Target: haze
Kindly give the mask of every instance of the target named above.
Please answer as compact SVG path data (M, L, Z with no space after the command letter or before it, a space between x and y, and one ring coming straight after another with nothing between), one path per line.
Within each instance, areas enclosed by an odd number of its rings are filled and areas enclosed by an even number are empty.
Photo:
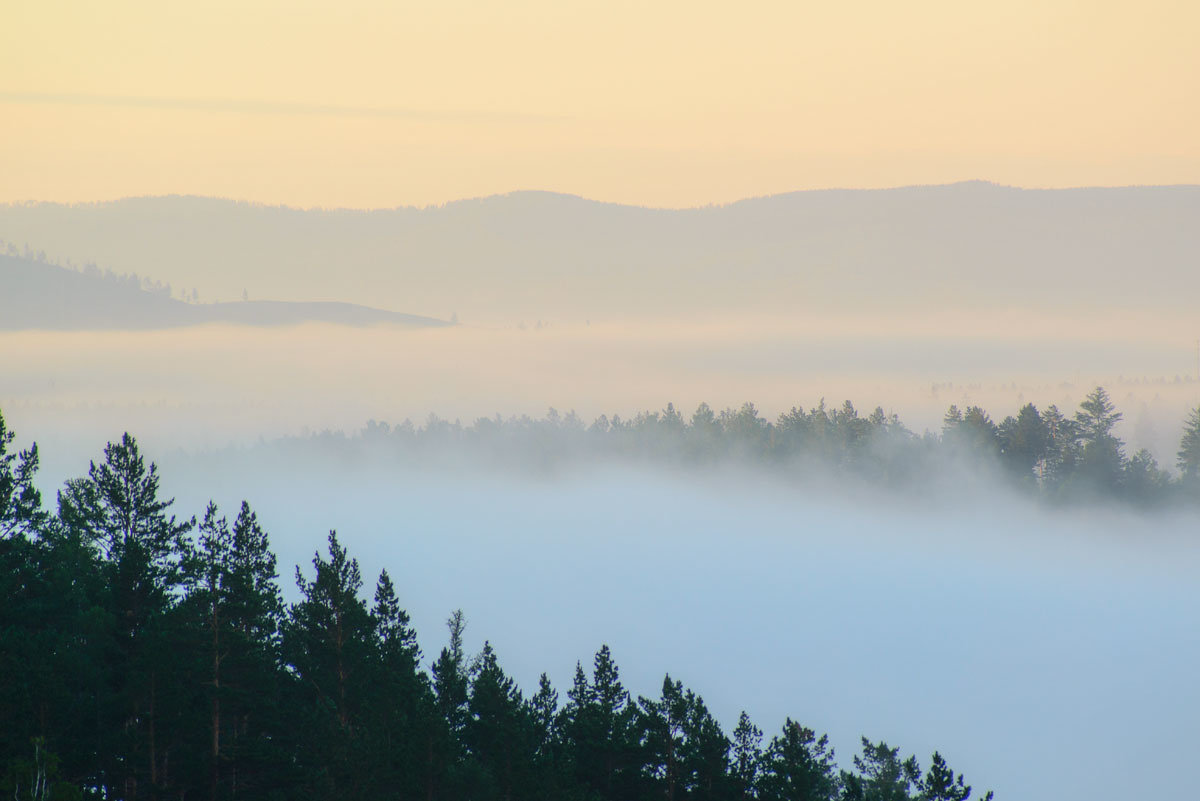
M291 577L336 528L369 582L386 566L419 634L426 669L443 644L447 614L466 610L468 651L489 641L528 696L544 669L565 697L575 664L609 643L633 696L655 694L665 671L702 694L728 734L744 706L770 737L787 716L830 736L847 769L862 734L927 758L934 749L999 801L1187 798L1196 746L1200 533L1200 4L1181 2L842 3L586 2L250 2L89 4L16 0L0 23L0 411L19 448L38 441L46 506L126 431L137 437L182 518L249 500L270 534L287 600L298 599ZM148 708L137 681L104 712L125 725L104 780L134 798L166 792L166 747L157 753L153 673ZM213 699L210 774L171 793L222 792L223 772L240 778ZM95 509L74 520L11 519L39 545L0 552L10 566L34 553ZM193 682L177 695L176 728L200 707ZM113 550L91 563L72 550L72 569L108 570ZM219 688L218 614L212 612L212 685ZM126 613L97 607L96 631ZM28 622L4 619L10 649ZM290 763L324 765L324 745ZM9 651L10 681L30 661ZM271 682L301 675L274 662ZM104 768L71 765L95 783Z

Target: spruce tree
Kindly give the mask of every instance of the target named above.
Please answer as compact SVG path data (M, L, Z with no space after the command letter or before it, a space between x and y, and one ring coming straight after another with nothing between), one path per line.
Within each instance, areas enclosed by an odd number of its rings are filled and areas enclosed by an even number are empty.
M1081 402L1075 418L1079 447L1079 466L1081 477L1091 482L1091 488L1110 491L1119 487L1125 462L1123 451L1123 442L1113 434L1113 428L1122 418L1122 414L1117 411L1103 387L1097 387Z

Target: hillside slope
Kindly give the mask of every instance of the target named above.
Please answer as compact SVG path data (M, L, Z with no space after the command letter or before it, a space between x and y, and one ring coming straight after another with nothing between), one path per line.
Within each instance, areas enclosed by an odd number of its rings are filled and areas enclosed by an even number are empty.
M543 192L520 192L423 209L405 208L379 211L301 210L195 197L142 198L72 206L41 204L0 206L0 239L62 258L140 273L179 287L197 287L204 298L274 297L289 300L324 297L462 316L466 320L571 320L748 313L795 314L811 309L1015 306L1052 312L1081 308L1186 309L1200 293L1200 186L1028 190L971 182L944 186L801 192L700 209L660 210L601 203Z
M0 330L128 330L159 329L218 322L256 326L273 326L317 322L354 326L385 324L416 327L447 325L442 321L420 316L396 313L348 303L310 302L247 301L204 304L185 303L159 291L147 291L134 279L83 273L27 259L0 256Z

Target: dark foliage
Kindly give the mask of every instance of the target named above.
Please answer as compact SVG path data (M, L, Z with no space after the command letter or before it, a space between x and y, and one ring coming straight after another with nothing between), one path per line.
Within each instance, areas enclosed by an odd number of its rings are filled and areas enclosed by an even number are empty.
M935 752L928 771L894 747L865 740L851 770L839 770L827 738L789 719L764 748L761 732L744 713L729 737L697 693L667 675L657 698L631 697L607 645L577 671L563 703L545 675L531 696L520 691L489 643L474 657L463 652L464 615L456 611L448 622L449 640L427 672L408 616L386 571L368 596L358 564L333 531L307 573L297 568L298 602L285 609L267 534L245 502L231 524L213 504L198 521L178 518L132 436L108 445L84 477L67 482L51 514L34 486L37 447L12 454L13 436L0 420L0 714L0 791L19 799L469 799L507 801L526 799L717 801L724 799L966 801L972 790ZM550 449L577 441L686 459L709 459L736 454L772 459L804 454L888 480L898 479L906 460L943 447L989 461L1039 492L1069 494L1097 487L1143 500L1196 492L1198 411L1189 419L1179 455L1184 478L1169 481L1144 453L1127 458L1112 428L1120 416L1099 388L1073 417L1028 406L996 425L981 409L950 410L941 439L917 438L880 410L863 419L848 402L836 411L795 409L770 424L751 405L717 414L703 406L686 422L675 410L584 426L572 417L377 431L370 435L419 443L431 438L536 437Z

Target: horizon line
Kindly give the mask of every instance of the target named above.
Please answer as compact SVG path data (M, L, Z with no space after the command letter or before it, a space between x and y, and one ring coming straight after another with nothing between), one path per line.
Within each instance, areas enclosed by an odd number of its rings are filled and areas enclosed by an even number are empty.
M729 202L713 202L684 206L660 206L598 199L571 192L549 189L518 189L464 197L438 203L383 206L346 206L294 205L227 196L179 192L160 194L125 195L106 199L71 201L29 199L0 201L0 208L45 205L73 208L77 207L112 205L129 201L187 199L212 201L270 209L310 212L346 212L369 213L410 210L424 211L442 209L458 204L484 201L523 195L546 195L594 204L653 211L676 212L729 208L740 204L806 194L835 193L878 193L925 189L944 189L974 185L1000 190L1032 192L1108 191L1158 189L1200 189L1200 183L1146 184L1101 184L1058 186L1023 186L1002 183L982 178L971 178L939 183L916 183L868 187L835 186L793 190L743 197Z

